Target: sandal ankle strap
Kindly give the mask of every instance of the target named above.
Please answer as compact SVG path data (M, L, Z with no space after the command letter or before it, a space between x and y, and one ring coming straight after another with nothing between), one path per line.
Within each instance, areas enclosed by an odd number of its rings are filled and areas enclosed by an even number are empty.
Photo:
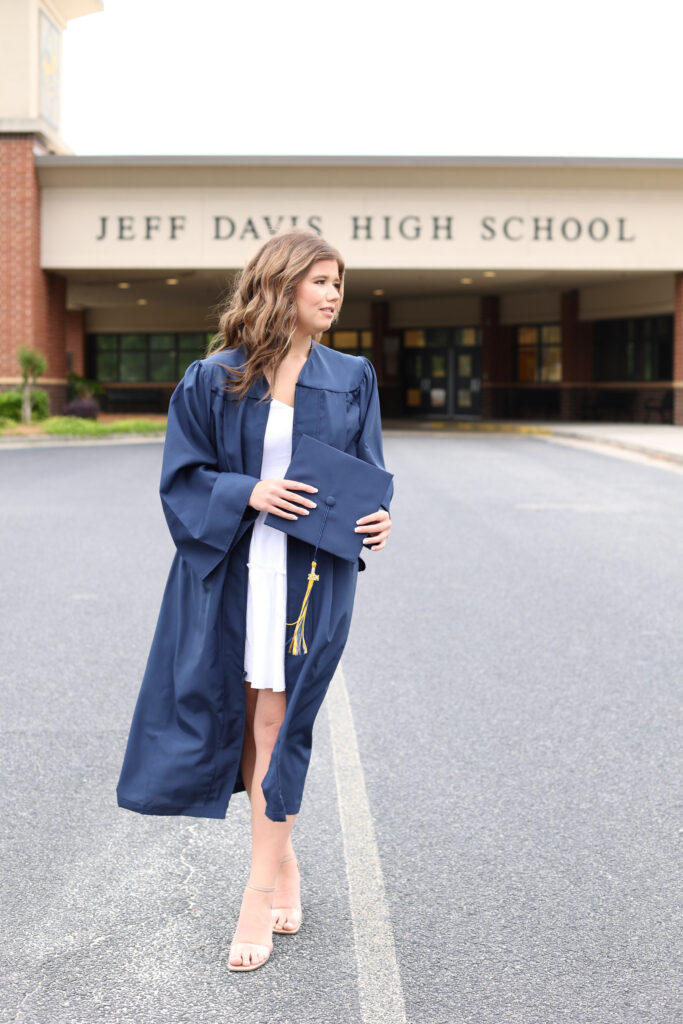
M255 890L263 892L274 892L276 887L264 887L252 884L251 882L246 882L247 886Z

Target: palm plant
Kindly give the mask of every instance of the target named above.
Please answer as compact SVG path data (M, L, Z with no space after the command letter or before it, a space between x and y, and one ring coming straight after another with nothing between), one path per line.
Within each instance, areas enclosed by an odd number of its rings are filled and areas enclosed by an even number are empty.
M31 422L31 392L36 383L37 377L45 372L47 364L45 356L36 350L21 346L17 354L23 378L22 389L22 403L21 416L22 422L27 424Z

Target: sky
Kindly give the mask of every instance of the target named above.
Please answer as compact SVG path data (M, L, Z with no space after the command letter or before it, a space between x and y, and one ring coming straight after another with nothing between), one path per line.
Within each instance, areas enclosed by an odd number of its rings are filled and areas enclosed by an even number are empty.
M337 4L309 0L104 0L104 12L70 20L62 42L62 138L79 155L375 155L683 157L681 49L683 6L679 1L547 0L418 0L414 3L347 0Z

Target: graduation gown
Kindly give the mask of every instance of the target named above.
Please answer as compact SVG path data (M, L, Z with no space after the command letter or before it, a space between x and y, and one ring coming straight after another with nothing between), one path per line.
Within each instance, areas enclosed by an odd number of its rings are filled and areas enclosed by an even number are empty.
M255 381L241 403L220 388L227 374L218 364L238 365L244 362L243 348L213 353L190 364L170 400L159 490L163 511L176 548L133 715L116 793L119 807L146 814L225 818L231 794L245 789L240 767L246 717L244 660L249 546L257 511L247 504L260 475L269 400L258 402L268 389L264 376ZM349 631L358 573L365 566L362 559L352 563L319 549L317 571L320 577L312 592L304 629L309 652L293 655L283 645L286 711L263 783L267 817L278 822L299 811L310 757L314 721L344 648ZM314 343L295 385L292 449L303 432L384 469L379 401L375 371L369 359L345 354ZM287 540L287 623L296 621L306 588L313 546L289 536ZM381 506L388 510L393 491L391 481ZM294 627L286 627L287 642Z

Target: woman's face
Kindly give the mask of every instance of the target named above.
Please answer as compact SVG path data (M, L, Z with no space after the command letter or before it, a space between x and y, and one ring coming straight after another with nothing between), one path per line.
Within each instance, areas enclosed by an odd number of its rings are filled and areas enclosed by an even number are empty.
M336 259L316 261L310 268L308 272L296 287L295 292L297 308L297 329L307 335L313 335L327 330L339 305L340 276Z

